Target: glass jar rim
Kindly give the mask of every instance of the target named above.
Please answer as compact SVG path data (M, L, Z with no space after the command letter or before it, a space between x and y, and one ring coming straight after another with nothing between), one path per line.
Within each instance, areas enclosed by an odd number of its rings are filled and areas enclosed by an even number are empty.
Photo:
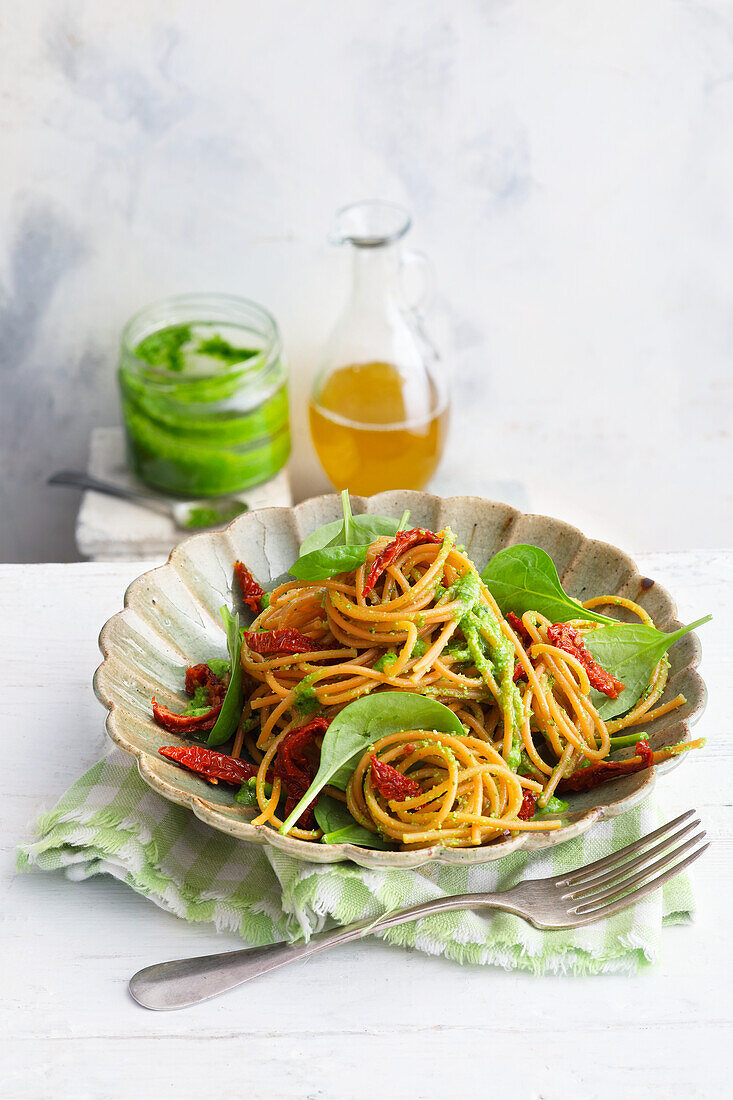
M412 224L411 216L405 208L396 203L379 200L363 200L340 208L336 214L333 229L329 236L329 241L335 245L350 244L358 248L378 248L395 243L405 236Z
M124 326L120 338L121 354L139 366L151 378L171 379L171 370L167 367L158 367L137 356L136 349L142 341L155 332L171 327L188 324L222 324L247 330L264 341L255 356L233 363L222 362L216 376L238 373L244 367L261 383L271 368L276 365L282 354L282 340L277 322L272 314L257 302L240 296L215 292L190 292L160 299L143 307L131 316ZM193 371L176 375L177 384L200 380L203 372Z

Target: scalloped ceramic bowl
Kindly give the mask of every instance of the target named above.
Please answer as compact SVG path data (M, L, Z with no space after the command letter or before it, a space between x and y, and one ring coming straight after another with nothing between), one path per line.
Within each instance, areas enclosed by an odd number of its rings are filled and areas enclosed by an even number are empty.
M179 544L165 564L142 575L126 590L125 609L109 620L99 636L104 660L94 676L95 693L109 711L106 726L113 742L136 757L141 777L166 799L189 807L204 823L247 842L267 843L291 855L322 864L349 859L366 867L413 868L432 860L453 864L476 864L492 861L518 849L540 849L566 841L588 830L596 821L615 816L637 805L651 790L657 775L681 762L673 759L652 770L629 776L573 797L561 828L548 834L524 833L480 848L450 849L438 845L414 851L379 852L350 844L324 845L287 837L267 826L252 826L255 810L235 804L231 791L210 784L157 755L158 748L171 742L171 736L153 722L150 697L173 707L183 707L182 666L227 654L219 607L236 601L232 591L233 561L243 559L263 583L283 575L298 555L299 542L314 529L341 516L340 500L336 494L308 500L296 507L264 509L237 518L226 530L199 534ZM640 575L631 559L618 548L585 538L578 529L551 517L523 514L506 505L474 497L440 498L423 492L395 491L353 500L354 510L399 516L405 508L411 509L411 523L437 530L449 524L480 569L498 549L516 543L533 543L545 549L555 560L564 588L575 597L588 598L594 594L621 594L643 604L660 628L668 632L678 626L674 601L664 589ZM688 634L670 650L671 672L664 699L683 692L687 704L645 727L654 749L689 739L690 725L704 710L706 690L696 670L701 647L695 634Z

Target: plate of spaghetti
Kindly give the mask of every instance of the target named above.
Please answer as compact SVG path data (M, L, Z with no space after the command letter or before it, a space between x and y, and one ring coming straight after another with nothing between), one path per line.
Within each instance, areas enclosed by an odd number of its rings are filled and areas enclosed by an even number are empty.
M319 863L350 859L365 866L416 867L428 861L481 864L520 848L538 849L562 842L639 803L662 773L703 742L691 740L690 728L705 706L705 688L696 670L701 650L694 629L708 620L679 624L671 597L618 549L589 539L559 519L521 514L506 505L471 497L440 498L424 493L397 490L370 498L322 496L290 509L266 509L239 517L225 530L196 535L176 547L167 563L139 577L126 592L125 609L108 621L99 638L104 659L95 676L95 691L108 710L107 728L113 742L137 757L139 772L152 788L221 831Z

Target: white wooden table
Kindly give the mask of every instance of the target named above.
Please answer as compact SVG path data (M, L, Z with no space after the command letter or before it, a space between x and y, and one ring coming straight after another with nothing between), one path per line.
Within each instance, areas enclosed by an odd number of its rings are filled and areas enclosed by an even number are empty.
M712 611L716 619L704 629L704 672L711 698L699 730L709 744L659 784L658 795L669 816L695 805L714 843L695 874L699 907L696 925L666 931L662 964L638 977L539 978L487 968L465 968L367 940L279 972L210 1003L178 1013L153 1014L133 1004L125 986L133 971L154 961L236 947L237 939L185 924L111 879L72 884L58 874L15 874L15 847L41 809L49 808L76 776L106 751L102 709L93 696L90 679L99 659L96 643L99 627L121 606L124 589L143 563L1 566L3 792L0 808L2 855L0 1055L0 1096L3 1100L140 1097L335 1098L506 1097L515 1100L718 1098L733 1095L730 1072L733 1010L731 843L733 837L731 724L728 693L733 685L730 622L733 615L733 552L644 554L639 566L676 594L683 620Z

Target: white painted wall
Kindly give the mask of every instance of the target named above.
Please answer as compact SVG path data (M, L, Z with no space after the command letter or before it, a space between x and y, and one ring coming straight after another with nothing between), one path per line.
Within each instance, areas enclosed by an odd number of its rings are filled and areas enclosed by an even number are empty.
M553 512L634 550L731 543L731 443L733 88L733 8L729 3L607 0L267 0L130 0L1 2L0 111L0 560L71 559L75 497L42 485L53 468L84 464L91 425L118 421L114 368L118 332L132 310L167 293L209 288L241 293L269 305L281 322L294 371L295 489L301 497L324 487L305 432L303 396L347 278L346 257L324 244L332 212L348 200L380 196L404 202L416 216L413 241L433 257L456 377L454 429L438 491L489 491L496 480L523 482L532 509Z

